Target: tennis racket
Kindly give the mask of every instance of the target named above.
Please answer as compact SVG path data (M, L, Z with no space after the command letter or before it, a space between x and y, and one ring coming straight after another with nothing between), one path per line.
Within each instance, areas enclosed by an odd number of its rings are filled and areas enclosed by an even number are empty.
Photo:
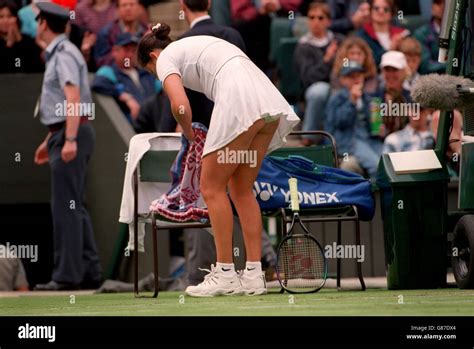
M277 276L282 289L290 293L313 293L318 291L324 286L327 276L327 261L325 257L323 249L316 239L312 236L307 228L302 222L299 215L299 207L297 183L297 178L290 178L289 180L291 207L293 214L291 225L287 234L279 245L277 253ZM294 233L298 225L303 231L303 233Z

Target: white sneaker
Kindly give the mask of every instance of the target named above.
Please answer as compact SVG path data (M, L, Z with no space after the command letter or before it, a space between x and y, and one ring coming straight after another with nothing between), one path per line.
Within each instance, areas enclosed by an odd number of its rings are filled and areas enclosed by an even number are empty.
M186 288L185 293L190 296L195 297L210 297L222 295L237 295L242 294L242 289L240 279L237 273L234 273L231 277L226 276L221 272L213 265L211 265L211 270L205 269L199 269L201 270L210 272L205 277L203 282L195 286L190 286Z
M265 294L267 293L266 280L263 272L259 275L253 276L249 276L249 273L244 270L239 274L242 287L242 293L249 296Z

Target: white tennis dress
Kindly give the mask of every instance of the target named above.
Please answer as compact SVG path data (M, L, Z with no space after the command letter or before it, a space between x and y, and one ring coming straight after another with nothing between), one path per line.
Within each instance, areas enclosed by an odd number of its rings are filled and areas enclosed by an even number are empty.
M204 149L203 156L222 148L248 129L258 120L263 118L268 121L280 118L279 126L269 146L268 153L280 147L286 142L285 138L300 120L293 110L269 79L238 47L221 39L210 36L193 36L176 41L172 43L162 51L157 61L157 75L163 84L170 74L178 74L182 79L184 87L203 93L215 103Z

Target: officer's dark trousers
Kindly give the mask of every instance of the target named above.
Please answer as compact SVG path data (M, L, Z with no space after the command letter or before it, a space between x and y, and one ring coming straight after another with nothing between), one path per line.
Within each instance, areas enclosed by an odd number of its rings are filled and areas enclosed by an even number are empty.
M53 132L48 142L49 161L51 169L51 203L54 233L54 267L52 280L63 283L79 284L84 281L96 281L101 279L102 275L90 217L84 205L84 199L86 180L87 164L93 151L95 140L95 133L91 125L87 123L80 125L77 137L77 157L67 164L61 158L61 153L64 143L64 128L58 131Z

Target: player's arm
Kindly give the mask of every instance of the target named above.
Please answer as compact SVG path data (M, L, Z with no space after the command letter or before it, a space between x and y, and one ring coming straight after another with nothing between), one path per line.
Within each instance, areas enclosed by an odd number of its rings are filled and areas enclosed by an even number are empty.
M194 133L192 129L192 113L189 101L184 88L181 77L177 74L171 74L165 79L164 84L164 89L169 98L171 106L171 110L174 117L177 121L181 127L185 136L189 140L194 140Z

